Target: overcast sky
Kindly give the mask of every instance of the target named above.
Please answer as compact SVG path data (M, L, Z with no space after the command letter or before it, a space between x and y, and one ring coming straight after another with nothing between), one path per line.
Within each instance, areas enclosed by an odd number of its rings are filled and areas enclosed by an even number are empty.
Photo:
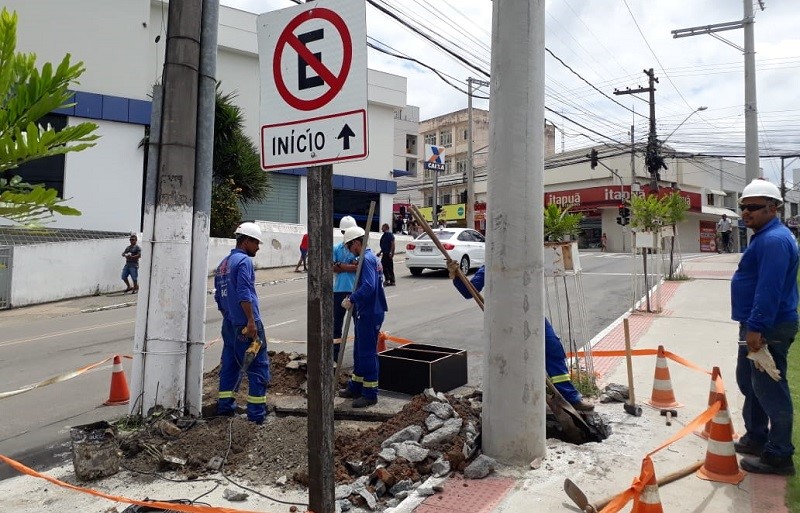
M670 30L741 20L744 6L739 0L717 0L701 2L694 0L552 0L546 6L546 47L576 73L570 71L548 52L546 56L546 106L598 133L584 129L549 111L545 117L557 126L557 149L577 149L602 142L629 141L630 124L634 124L634 139L645 142L648 128L648 104L630 95L615 96L613 90L648 86L643 69L654 68L657 79L656 114L659 137L663 140L685 120L667 143L680 150L729 155L744 155L744 61L741 51L708 35L674 39ZM370 43L418 60L444 73L456 87L466 91L466 77L489 80L492 2L488 0L376 0L402 19L432 32L436 40L475 66L471 68L368 4L367 31ZM800 154L800 95L797 91L800 62L800 0L764 0L765 11L755 2L755 38L760 149L762 154ZM467 97L423 66L369 49L368 67L408 78L408 104L419 106L421 120L467 107ZM222 4L257 13L295 5L291 0L222 0ZM763 159L760 164L769 178L779 177L780 159ZM736 45L743 46L743 29L718 33ZM800 160L787 161L787 169L800 168ZM488 101L475 99L474 106L488 109ZM685 118L702 105L708 109ZM604 97L587 82L612 98Z

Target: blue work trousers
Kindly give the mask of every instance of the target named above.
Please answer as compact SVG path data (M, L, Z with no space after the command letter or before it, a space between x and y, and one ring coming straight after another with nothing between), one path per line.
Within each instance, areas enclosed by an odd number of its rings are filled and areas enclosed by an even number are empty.
M253 340L241 334L245 326L237 326L227 320L223 320L222 329L222 336L224 344L221 361L219 380L219 393L217 407L217 413L221 415L229 415L236 411L235 396L241 382L240 377L245 352ZM266 415L266 391L270 378L269 361L266 345L266 339L262 322L257 320L256 325L259 338L262 342L262 346L247 371L248 380L247 413L248 420L257 423L262 423Z
M379 332L385 315L381 314L375 315L355 315L354 371L348 384L348 388L354 395L361 395L368 399L376 399L378 394L378 367L377 344Z
M755 446L763 445L763 454L782 458L794 455L794 447L792 443L793 407L786 374L787 370L787 359L790 347L798 330L798 322L780 323L763 335L767 342L769 350L781 375L780 381L775 381L765 372L757 370L751 360L747 359L748 347L740 344L738 354L736 373L737 384L744 397L742 414L746 430L747 442ZM740 323L739 340L744 342L747 327Z
M571 403L575 403L580 401L582 397L570 380L570 374L566 362L566 355L560 340L557 336L549 336L545 335L545 370L556 388L567 401Z

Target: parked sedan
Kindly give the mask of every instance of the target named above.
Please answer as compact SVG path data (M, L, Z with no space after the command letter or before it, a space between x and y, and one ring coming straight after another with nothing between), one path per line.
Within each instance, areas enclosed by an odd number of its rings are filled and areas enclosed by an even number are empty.
M485 238L481 233L475 230L466 228L446 228L433 231L452 259L459 263L462 271L465 275L472 269L478 268L485 263ZM444 257L427 234L423 233L406 246L405 263L412 275L417 276L421 275L424 269L446 269L446 261Z

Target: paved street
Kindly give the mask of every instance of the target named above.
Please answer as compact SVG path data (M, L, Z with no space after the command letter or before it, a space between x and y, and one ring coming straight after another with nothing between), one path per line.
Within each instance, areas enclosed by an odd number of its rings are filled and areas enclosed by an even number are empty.
M32 308L0 312L0 392L12 390L101 360L115 354L131 354L135 313L135 307L85 313L73 305L125 303L136 298L129 295L109 298L90 298ZM0 452L35 466L62 460L67 450L68 427L127 414L127 406L101 407L108 396L111 365L104 365L72 380L35 390L3 400L3 411L13 413L0 416ZM392 334L419 342L462 348L469 352L469 384L480 384L482 357L482 318L473 302L460 299L443 271L426 271L421 277L411 277L399 255L396 262L397 286L386 290L390 310L383 328ZM630 255L606 253L586 253L581 255L588 329L592 337L628 309L631 297L630 278L632 263ZM269 281L282 277L288 280L258 288L270 350L303 351L306 337L306 281L286 269L259 271L260 280ZM206 331L207 342L218 337L220 317L209 295ZM221 345L212 343L205 356L206 371L213 368L219 360ZM0 479L15 474L4 466L0 470ZM123 365L130 379L130 360L124 360Z

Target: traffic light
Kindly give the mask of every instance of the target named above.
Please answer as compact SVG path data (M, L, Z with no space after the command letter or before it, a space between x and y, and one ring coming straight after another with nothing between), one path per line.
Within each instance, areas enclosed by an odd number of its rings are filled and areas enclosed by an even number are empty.
M621 213L622 217L629 219L631 215L630 212L630 208L626 206L624 206Z
M618 207L618 215L621 217L627 217L625 213L626 209L627 210L624 204L620 204Z
M598 163L598 154L597 150L593 149L592 149L590 153L590 165L591 169L595 169L597 167Z
M618 225L624 226L628 225L630 221L630 208L623 204L618 205L618 216L616 219Z

